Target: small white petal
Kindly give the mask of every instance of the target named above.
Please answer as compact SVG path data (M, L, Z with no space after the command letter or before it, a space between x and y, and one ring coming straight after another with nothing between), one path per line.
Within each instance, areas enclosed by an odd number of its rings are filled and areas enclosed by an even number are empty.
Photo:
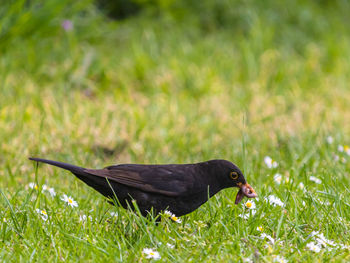
M175 245L168 243L166 244L169 248L173 249L175 246Z
M51 197L55 197L56 195L55 189L53 188L49 188L48 191L51 196Z
M256 207L256 205L254 201L251 201L249 200L244 204L245 208L246 208L254 210Z
M271 237L271 236L264 233L262 233L261 236L262 240L263 239L267 238L273 245L275 243L275 239Z
M280 184L282 180L282 175L278 173L277 172L274 176L274 181L278 184Z
M149 248L144 248L142 252L146 255L146 258L153 259L157 260L161 258L159 252L158 252L154 250Z
M314 183L318 184L321 184L322 182L320 179L314 176L311 176L309 177L310 181L316 182Z
M328 144L332 144L334 140L332 136L328 136L326 139Z
M274 206L278 205L279 206L283 207L285 204L277 197L273 195L271 195L266 198L265 196L265 200Z
M318 253L321 251L321 246L317 244L313 243L315 242L311 242L307 244L306 247L311 251Z

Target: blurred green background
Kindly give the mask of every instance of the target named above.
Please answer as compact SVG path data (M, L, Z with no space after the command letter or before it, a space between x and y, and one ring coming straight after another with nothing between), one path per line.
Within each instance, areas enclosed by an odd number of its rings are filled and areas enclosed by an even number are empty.
M94 165L118 162L191 162L214 158L231 159L251 172L245 161L245 157L253 165L260 163L261 153L291 157L295 149L294 142L303 144L313 138L331 133L341 140L349 131L349 62L350 52L349 17L350 3L346 1L290 1L286 2L266 1L125 1L90 0L78 1L65 0L29 1L4 1L0 8L0 71L1 91L0 104L1 150L0 163L13 175L17 169L28 169L32 166L26 159L30 154ZM242 150L242 145L249 148L249 154Z

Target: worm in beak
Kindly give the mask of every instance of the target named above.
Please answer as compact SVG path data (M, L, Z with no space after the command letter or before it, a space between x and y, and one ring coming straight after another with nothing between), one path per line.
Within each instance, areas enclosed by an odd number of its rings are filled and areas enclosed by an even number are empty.
M245 196L249 198L253 198L257 197L257 195L254 189L247 183L245 184L240 184L238 185L240 189L236 197L235 204L238 204L243 198Z

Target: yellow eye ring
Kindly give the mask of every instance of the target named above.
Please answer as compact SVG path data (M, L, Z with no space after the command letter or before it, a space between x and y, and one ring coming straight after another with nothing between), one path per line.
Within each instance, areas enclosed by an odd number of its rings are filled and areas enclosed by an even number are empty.
M230 174L230 178L234 180L237 179L239 175L238 176L237 172L231 172Z

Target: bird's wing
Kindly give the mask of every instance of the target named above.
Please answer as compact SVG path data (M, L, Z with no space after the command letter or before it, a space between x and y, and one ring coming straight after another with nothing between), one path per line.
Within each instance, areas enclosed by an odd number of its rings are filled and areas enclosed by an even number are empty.
M179 196L183 196L193 194L203 189L202 185L196 179L196 173L193 166L185 165L133 165L124 164L122 165L110 166L103 169L96 170L90 169L85 169L86 172L100 177L104 177L112 181L139 189L146 192L150 192L174 197Z

